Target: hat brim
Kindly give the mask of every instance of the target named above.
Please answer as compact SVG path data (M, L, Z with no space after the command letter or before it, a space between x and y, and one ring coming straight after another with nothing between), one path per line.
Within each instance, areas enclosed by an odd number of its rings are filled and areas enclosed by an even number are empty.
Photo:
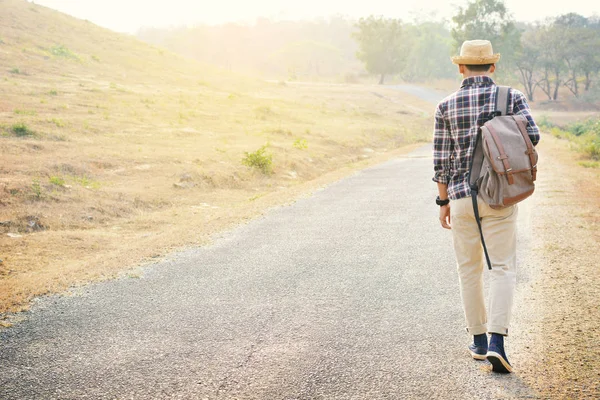
M501 56L499 53L491 56L456 56L451 58L453 63L459 65L477 65L494 64L498 62Z

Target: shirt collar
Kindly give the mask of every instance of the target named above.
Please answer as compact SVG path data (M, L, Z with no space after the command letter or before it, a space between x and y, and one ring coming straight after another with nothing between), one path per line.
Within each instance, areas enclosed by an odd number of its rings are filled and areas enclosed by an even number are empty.
M472 85L482 86L491 85L495 84L495 83L491 77L482 75L478 75L480 76L475 76L467 78L462 81L461 88L462 88L466 86L474 86Z

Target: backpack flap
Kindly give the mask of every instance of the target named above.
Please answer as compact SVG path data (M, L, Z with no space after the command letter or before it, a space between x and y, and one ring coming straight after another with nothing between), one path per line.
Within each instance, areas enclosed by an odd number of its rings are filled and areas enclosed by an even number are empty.
M536 169L537 161L537 154L527 134L522 132L519 121L526 124L526 118L520 115L513 115L509 116L497 117L489 121L482 127L483 149L489 161L490 165L497 174L501 176L505 176L510 185L514 184L514 174L529 172L533 174L533 169ZM527 149L526 153L523 149Z

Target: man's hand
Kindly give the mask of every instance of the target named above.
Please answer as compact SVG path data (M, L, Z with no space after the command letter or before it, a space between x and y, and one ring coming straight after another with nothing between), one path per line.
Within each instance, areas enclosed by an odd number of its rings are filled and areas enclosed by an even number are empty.
M440 222L443 228L447 229L451 229L451 221L450 204L443 206L440 207Z

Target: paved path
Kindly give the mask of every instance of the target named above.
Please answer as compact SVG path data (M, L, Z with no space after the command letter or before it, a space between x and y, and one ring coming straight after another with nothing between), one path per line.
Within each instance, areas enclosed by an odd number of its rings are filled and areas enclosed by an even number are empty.
M212 246L192 249L146 269L142 277L91 285L75 296L42 298L28 314L26 321L0 333L0 398L5 399L340 399L472 399L520 398L532 395L516 374L506 377L488 372L484 363L471 360L466 353L467 336L463 331L463 320L449 233L438 227L435 188L431 181L430 147L426 146L410 155L358 173L287 207L277 208L258 219L218 238Z

